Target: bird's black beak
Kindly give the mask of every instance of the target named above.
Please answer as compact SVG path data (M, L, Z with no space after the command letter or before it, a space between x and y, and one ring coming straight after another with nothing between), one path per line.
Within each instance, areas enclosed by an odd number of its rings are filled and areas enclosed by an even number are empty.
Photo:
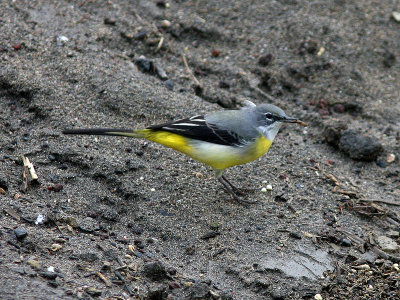
M296 123L302 126L307 126L307 124L295 118L288 117L284 117L286 118L282 119L283 122L292 123Z

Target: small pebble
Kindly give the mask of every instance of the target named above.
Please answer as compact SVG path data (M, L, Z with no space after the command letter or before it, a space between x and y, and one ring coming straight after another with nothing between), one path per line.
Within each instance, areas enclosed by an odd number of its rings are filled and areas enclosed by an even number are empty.
M320 295L322 294L316 294L314 297L315 300L323 300L322 296Z
M55 243L51 245L50 248L51 251L55 252L61 249L62 249L62 245Z
M97 297L101 296L102 292L102 291L93 287L89 287L85 289L86 293L88 293L90 296Z
M370 161L375 161L380 154L383 150L383 147L378 140L378 139L373 136L368 135L368 136L363 135L353 130L345 130L340 138L339 149L346 154L351 158L355 160Z
M70 40L65 36L59 35L61 36L57 36L56 40L57 46L62 46L68 42Z
M213 230L214 231L210 231L204 234L201 238L201 239L206 240L213 238L214 238L221 233L218 232Z
M47 269L48 272L55 272L55 268L53 266L49 266Z
M214 57L219 57L220 55L220 51L216 49L214 49L213 51L212 49L211 56Z
M157 281L165 279L167 276L167 272L163 264L159 262L149 262L144 265L144 275L154 281Z
M171 26L171 22L167 20L163 20L161 23L161 27L163 28L167 28Z
M31 259L27 261L27 264L33 268L33 269L37 269L37 270L41 269L41 265L40 262L34 259Z
M110 25L114 26L116 24L116 20L115 19L106 17L104 20L104 24L106 25Z
M352 245L351 241L345 238L344 237L341 241L341 245L348 247L350 247Z
M11 46L13 47L12 48L17 51L20 50L22 45L20 44L15 44Z
M396 157L393 153L388 153L390 154L387 154L386 158L386 162L389 163L391 163L395 161Z
M23 240L27 236L27 232L24 228L20 227L15 229L14 228L14 232L15 234L17 239L19 240Z
M378 236L376 239L376 241L381 249L386 252L394 252L398 251L399 247L399 245L392 239L386 236Z
M40 214L39 214L36 219L34 223L36 224L34 225L39 225L43 223L45 219L45 216L44 216Z
M291 232L290 231L289 236L294 238L297 239L301 239L302 237L301 233L299 232Z
M390 230L385 233L388 237L394 238L398 238L400 236L400 232L395 230Z
M266 188L268 191L272 191L273 187L272 189L272 185L268 184Z
M43 277L47 279L53 280L57 278L58 274L54 272L51 272L48 271L44 272L40 272L39 274Z
M271 62L272 58L272 54L267 54L260 56L260 57L258 61L258 64L262 66L266 66Z
M393 19L397 22L400 22L400 12L394 11L393 10L392 15Z
M370 270L370 266L367 264L363 264L358 266L353 266L354 269L363 270Z
M264 186L261 190L261 192L265 193L266 191L267 193L267 190Z
M164 80L163 84L168 90L173 91L174 85L172 80L169 79L165 81Z

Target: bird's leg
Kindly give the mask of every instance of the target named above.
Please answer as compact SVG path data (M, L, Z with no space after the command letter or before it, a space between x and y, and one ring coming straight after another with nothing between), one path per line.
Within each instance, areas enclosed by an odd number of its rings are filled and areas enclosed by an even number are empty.
M244 195L244 193L237 188L231 183L227 180L225 176L223 176L223 170L215 170L215 175L220 183L224 186L225 190L233 197L233 199L240 203L245 204L249 204L257 202L255 201L245 200L239 197L235 192L239 193L242 195Z
M224 187L227 192L230 193L233 198L233 199L242 204L251 204L256 203L256 201L246 200L241 198L233 191L228 183L224 181L222 177L219 177L218 180Z
M222 174L220 178L224 180L232 189L233 191L239 195L244 196L246 194L242 189L238 188L234 185L223 175Z
M238 194L242 196L247 194L248 193L254 193L255 191L254 189L250 188L238 188L231 183L224 175L221 175L221 178L226 181L225 182L229 184L234 191Z

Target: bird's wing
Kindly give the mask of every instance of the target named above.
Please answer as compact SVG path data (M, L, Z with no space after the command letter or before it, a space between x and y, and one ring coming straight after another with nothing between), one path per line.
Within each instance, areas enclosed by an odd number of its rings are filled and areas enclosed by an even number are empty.
M204 117L199 115L193 117L159 125L154 125L146 128L157 131L165 131L177 134L189 138L197 140L205 141L211 143L223 145L236 146L244 144L243 139L237 134L228 130L223 129L219 128L214 124L207 122Z

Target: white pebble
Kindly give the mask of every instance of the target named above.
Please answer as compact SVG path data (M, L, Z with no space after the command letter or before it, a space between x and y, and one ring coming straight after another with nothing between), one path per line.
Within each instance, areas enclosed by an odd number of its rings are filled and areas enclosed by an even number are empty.
M55 270L53 266L49 266L47 269L48 272L55 272Z
M261 190L261 192L265 193L266 191L267 193L267 190L264 186Z
M398 22L400 22L400 12L394 11L393 10L392 15L393 19Z
M268 184L266 188L268 191L272 191L273 187L272 189L272 185Z
M167 20L163 20L161 23L161 25L163 28L167 28L171 26L171 22Z
M155 190L155 188L151 188L151 191L154 192Z
M39 214L37 217L37 218L34 223L36 224L34 225L37 225L42 224L45 218L43 215Z
M314 297L315 300L323 300L322 296L320 295L322 294L316 294Z

